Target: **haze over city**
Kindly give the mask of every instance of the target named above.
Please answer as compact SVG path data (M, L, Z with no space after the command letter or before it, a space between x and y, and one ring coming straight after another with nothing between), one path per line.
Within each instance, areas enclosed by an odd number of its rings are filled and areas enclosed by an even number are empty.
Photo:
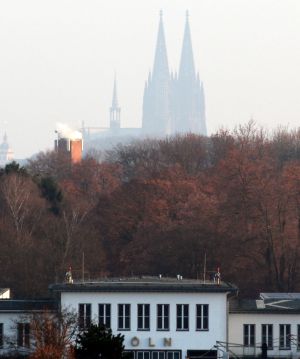
M139 1L135 0L90 1L66 0L41 1L35 0L0 0L0 137L6 132L17 159L27 157L39 151L52 148L56 123L63 122L75 128L80 127L83 120L87 126L108 126L114 74L117 73L119 102L121 107L121 121L123 127L141 127L143 90L145 81L153 62L160 9L163 13L169 64L171 69L177 69L181 50L186 10L189 10L191 31L196 67L204 83L206 98L206 114L208 135L221 127L233 127L246 122L253 117L257 124L272 129L278 126L296 127L299 123L300 105L299 97L300 89L299 65L300 61L300 3L296 0L190 0L186 1L166 0Z

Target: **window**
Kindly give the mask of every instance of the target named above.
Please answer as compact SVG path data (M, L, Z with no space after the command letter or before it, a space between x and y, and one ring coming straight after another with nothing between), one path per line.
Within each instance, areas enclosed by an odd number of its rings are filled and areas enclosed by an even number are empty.
M262 324L262 345L263 343L267 344L267 348L269 349L273 349L273 325L271 324Z
M152 359L165 359L165 352L163 351L153 351L152 354Z
M300 350L300 326L298 323L297 328L297 350Z
M253 324L244 324L244 346L255 346L255 325Z
M169 330L169 305L167 304L158 304L157 307L157 330L161 330L161 331L165 330Z
M0 348L4 347L3 346L3 334L4 336L3 330L3 326L4 328L3 323L0 323Z
M208 304L197 304L196 307L196 330L200 331L201 330L207 330L209 329L208 325L209 325L208 319L209 317L209 308Z
M189 308L188 304L177 304L177 330L188 330L189 328Z
M30 346L30 327L29 323L18 323L17 326L17 343L19 347L25 347L29 348Z
M291 337L290 339L291 331L291 325L289 324L280 324L279 327L279 332L280 336L279 341L279 349L284 350L290 350L291 348Z
M138 313L138 324L137 329L140 330L150 330L150 305L148 304L139 304L137 305Z
M167 351L167 359L180 359L180 352L178 351Z
M150 359L150 351L138 351L137 354L137 359Z
M110 328L111 326L111 305L109 304L99 304L98 308L99 320L99 326L100 326L104 325L105 327Z
M82 330L84 330L88 328L91 324L91 304L79 304L79 328Z
M130 304L119 304L118 307L118 330L130 330Z

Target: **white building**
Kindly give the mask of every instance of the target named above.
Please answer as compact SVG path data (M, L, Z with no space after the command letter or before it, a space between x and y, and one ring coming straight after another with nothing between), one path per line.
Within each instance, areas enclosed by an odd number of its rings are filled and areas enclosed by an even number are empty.
M226 283L204 282L197 280L188 280L152 277L152 278L132 278L83 283L57 284L50 287L54 292L59 293L62 308L69 308L78 312L80 328L86 328L92 321L111 327L114 334L123 333L125 337L125 349L131 353L133 359L179 359L187 357L204 357L217 358L216 341L228 341L227 311L228 296L236 293L236 287Z
M234 355L242 356L247 355L256 356L261 354L261 348L263 343L267 344L268 352L268 356L275 357L300 357L300 293L261 293L259 300L234 300L230 303L229 326L229 348Z
M31 339L30 322L30 318L33 313L41 313L46 310L51 311L57 310L56 302L52 300L26 300L4 299L0 299L0 357L5 354L15 352L19 354L25 354L29 352L32 343Z

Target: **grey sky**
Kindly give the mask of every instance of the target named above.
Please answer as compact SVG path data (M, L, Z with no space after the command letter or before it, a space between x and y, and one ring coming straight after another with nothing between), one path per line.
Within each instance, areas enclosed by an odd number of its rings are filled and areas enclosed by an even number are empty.
M119 99L122 109L121 118L123 126L140 126L143 89L146 78L153 61L159 10L163 9L170 69L178 69L185 18L185 11L189 8L195 62L205 86L207 111L207 126L210 133L223 126L232 128L235 124L247 122L252 115L257 123L272 128L280 125L299 126L300 113L300 0L104 0L0 0L0 137L6 127L9 140L18 158L28 156L40 150L52 147L56 122L64 122L74 127L79 127L83 119L90 126L108 125L108 110L111 101L114 71L117 72Z

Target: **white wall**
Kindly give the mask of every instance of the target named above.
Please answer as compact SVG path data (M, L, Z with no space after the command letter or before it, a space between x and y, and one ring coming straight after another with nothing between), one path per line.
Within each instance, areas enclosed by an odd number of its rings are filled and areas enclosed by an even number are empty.
M24 313L17 313L5 312L7 313L0 312L0 323L3 323L4 345L2 349L0 349L0 355L12 349L17 348L17 323L22 321L23 323L27 315Z
M294 345L292 340L291 350L279 350L279 324L291 324L291 333L296 339L297 333L297 325L300 324L300 314L263 314L250 313L232 314L232 312L229 316L229 342L232 343L243 344L243 324L256 324L255 328L256 346L261 346L262 339L261 326L263 324L273 324L273 335L274 349L267 352L269 356L275 355L286 356L297 353L297 348L295 344ZM243 353L243 348L231 348L238 355ZM258 348L257 348L256 354L262 351ZM300 358L300 352L298 351L299 356Z
M125 335L125 349L144 349L183 350L182 357L186 356L186 350L207 350L213 348L217 340L226 341L226 306L227 298L225 293L118 293L120 292L110 293L80 292L71 293L67 292L61 294L61 299L62 309L64 307L78 311L78 307L79 303L92 303L92 318L98 323L98 303L111 303L111 325L113 333L121 333ZM156 331L156 312L157 304L170 304L170 331ZM131 331L117 331L118 304L131 304ZM150 331L137 331L137 304L150 304ZM189 304L189 331L176 331L176 304ZM209 331L196 331L196 304L209 304ZM134 348L131 344L132 337L138 337L140 341L139 345ZM172 345L168 347L164 346L164 338L172 338ZM149 337L155 346L149 348Z

